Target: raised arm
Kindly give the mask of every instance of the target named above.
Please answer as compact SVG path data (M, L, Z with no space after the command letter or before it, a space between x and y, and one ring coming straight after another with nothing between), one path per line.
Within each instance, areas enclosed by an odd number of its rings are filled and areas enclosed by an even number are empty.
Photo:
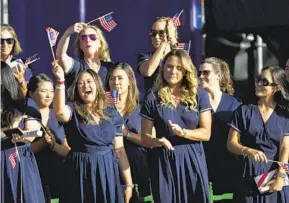
M67 53L68 48L70 39L70 35L74 33L79 33L83 29L86 24L84 23L75 23L75 24L68 28L64 33L59 42L57 46L56 53L57 60L59 60L59 62L63 69L65 73L68 73L73 64L73 60Z
M70 108L65 104L66 100L65 93L64 74L64 72L63 70L55 60L52 64L54 66L53 67L52 71L55 77L56 77L57 83L55 90L55 93L53 103L53 108L56 116L59 121L64 122L68 122L70 118L71 114Z

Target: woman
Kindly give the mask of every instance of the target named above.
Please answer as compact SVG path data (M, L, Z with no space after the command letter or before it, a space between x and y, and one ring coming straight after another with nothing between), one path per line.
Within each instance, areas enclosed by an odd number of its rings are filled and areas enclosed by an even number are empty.
M286 78L284 70L277 66L268 66L263 69L260 75L256 77L255 84L255 93L259 100L257 105L243 105L236 110L233 116L227 144L228 150L235 154L244 156L242 170L243 180L234 196L235 202L266 203L276 202L281 203L289 202L289 186L283 187L285 172L283 168L270 160L273 160L288 163L289 154L289 94L288 90L289 84L288 77ZM276 177L268 184L269 190L261 195L254 181L254 177L273 170L277 169Z
M1 137L1 202L18 203L18 202L41 203L45 202L39 174L34 154L31 152L29 143L33 141L35 137L25 137L17 136L13 140L9 137ZM14 76L10 67L5 62L1 62L1 127L3 132L7 128L14 128L18 127L24 130L31 131L40 129L39 123L36 119L40 118L39 112L30 106L31 101L28 100L26 104L24 102L21 98L19 85Z
M186 203L197 202L204 203L209 202L209 180L208 182L206 163L202 142L210 140L211 128L211 108L209 102L208 96L204 89L198 87L198 83L196 74L196 70L188 54L183 50L173 50L166 55L156 81L155 87L148 95L141 110L142 120L142 143L153 148L149 158L150 164L153 198L156 203L180 203L178 202ZM153 126L156 131L156 136L153 136Z
M66 83L69 88L80 71L83 71L87 69L91 69L98 73L104 85L108 70L113 67L113 63L110 62L110 55L108 45L104 36L102 32L98 27L91 25L87 25L83 23L76 23L67 29L62 37L59 42L57 46L56 54L59 61L64 70L65 74ZM74 33L78 33L74 45L74 49L77 60L67 55L67 53L70 37Z
M41 176L42 184L47 199L52 198L57 198L60 196L62 187L61 183L63 182L63 165L61 157L65 157L68 153L70 149L67 143L65 136L63 127L57 120L55 115L53 111L50 107L54 97L54 92L53 81L45 74L39 74L32 77L30 80L28 85L29 97L33 99L36 105L35 108L38 109L41 114L41 124L45 127L47 134L41 138L34 141L31 145L31 149L36 155L39 171Z
M228 151L226 145L228 136L229 128L228 124L231 120L232 114L241 104L234 96L233 98L234 91L230 74L230 70L228 64L224 61L215 57L211 57L202 61L199 71L199 78L200 86L204 88L208 92L211 106L212 108L212 128L210 141L205 143L204 146L208 168L209 179L213 184L214 195L220 195L226 193L231 193L235 191L237 179L238 163L237 157Z
M174 48L177 42L178 33L176 28L173 23L172 18L168 17L159 17L153 22L151 31L149 32L154 50L153 52L143 53L138 54L138 70L140 74L144 76L144 82L145 92L152 88L157 76L158 68L161 62L164 58L167 53Z
M55 61L53 64L53 72L58 82L57 83L54 101L54 111L59 121L64 122L64 126L68 143L71 149L65 161L65 167L67 182L64 195L61 199L61 203L66 203L76 202L80 203L93 202L123 202L122 190L120 184L117 160L115 153L118 157L122 176L125 182L124 198L126 203L128 203L132 195L133 184L131 178L130 167L127 158L123 143L122 131L123 121L115 109L106 107L106 95L102 87L99 76L93 70L89 69L81 72L76 78L69 91L70 100L72 103L65 104L65 96L64 73L61 67Z
M3 61L7 63L8 64L12 62L13 61L17 60L16 56L20 53L22 52L22 50L16 33L14 29L14 28L7 24L2 24L1 27L0 31L1 35L1 61ZM27 83L32 76L32 72L30 68L23 65L18 65L18 69L23 69L20 71L25 71L25 78L21 78L22 80L18 82L23 86ZM17 74L17 70L16 68L15 71Z
M138 200L144 200L151 195L150 186L150 182L148 165L147 156L147 149L142 147L141 138L141 121L139 99L139 92L137 88L137 84L133 70L129 64L124 63L120 63L113 69L108 73L108 79L106 83L106 89L111 90L118 90L119 100L115 105L118 111L123 118L124 122L125 128L123 129L124 143L131 168L132 172L132 177L133 181L138 187Z

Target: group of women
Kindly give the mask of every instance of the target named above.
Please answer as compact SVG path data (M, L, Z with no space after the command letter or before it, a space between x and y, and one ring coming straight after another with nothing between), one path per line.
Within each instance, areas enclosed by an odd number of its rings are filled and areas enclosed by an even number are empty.
M57 197L61 203L87 203L100 202L113 203L146 201L146 197L152 195L148 201L159 203L210 203L209 182L213 183L214 194L234 192L234 202L262 203L281 202L289 202L289 187L283 185L286 175L284 168L271 160L288 163L289 157L289 79L284 70L277 66L265 67L255 81L255 91L259 102L251 105L242 105L240 101L233 96L234 91L228 65L225 61L214 57L203 60L198 70L193 64L190 57L185 51L176 49L177 33L171 18L162 17L155 20L149 33L155 51L139 54L137 71L145 78L146 98L141 102L133 69L126 63L115 63L111 61L107 42L101 30L95 26L77 23L67 29L57 45L57 61L52 62L52 72L55 78L55 82L45 74L33 75L30 79L24 76L31 68L19 65L15 68L10 68L10 63L21 50L15 31L8 25L1 26L1 126L4 133L6 128L18 127L28 131L40 129L45 133L42 138L16 136L8 137L1 133L1 202L17 202L41 203ZM277 169L276 177L269 184L269 191L260 194L253 177ZM67 54L70 37L74 33L78 34L74 44L75 58ZM110 103L106 91L118 91L118 99L116 103Z

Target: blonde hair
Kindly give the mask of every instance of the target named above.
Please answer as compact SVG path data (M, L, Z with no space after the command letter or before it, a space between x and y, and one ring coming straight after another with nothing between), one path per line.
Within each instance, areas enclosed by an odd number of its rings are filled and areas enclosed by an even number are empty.
M177 42L178 37L178 33L177 26L176 28L173 24L173 19L170 17L160 16L162 17L158 17L153 21L152 25L156 24L154 23L162 22L166 22L167 25L172 25L169 27L172 27L175 31L175 38ZM166 31L167 33L167 30Z
M131 113L135 110L138 104L139 100L139 92L134 72L130 65L126 63L119 63L112 69L111 69L107 75L106 85L106 89L110 89L109 84L109 79L114 70L119 69L123 70L125 71L127 75L129 80L128 95L126 101L126 112L130 114Z
M6 30L7 31L11 34L15 42L14 43L13 48L10 54L11 55L15 56L22 52L22 48L21 47L16 33L14 29L14 28L7 24L3 24L2 26L1 24L1 32Z
M102 86L101 80L96 72L91 69L87 69L78 74L76 78L71 86L68 91L69 92L69 96L70 102L71 100L76 111L82 119L83 119L89 124L96 124L94 120L91 117L90 113L83 102L79 94L77 86L79 78L84 74L87 73L91 75L96 85L96 97L91 109L91 113L95 115L97 115L101 118L107 119L108 117L106 113L105 114L105 109L107 106L107 98L104 90Z
M173 50L166 55L160 68L155 84L153 88L153 91L157 91L160 98L160 102L162 106L172 106L171 96L171 92L167 82L165 80L163 76L163 75L165 64L169 57L174 56L178 57L181 61L182 66L185 70L185 74L182 80L182 85L180 89L181 95L181 102L185 103L187 107L191 110L196 110L197 106L197 101L196 99L198 86L198 82L196 69L192 62L190 57L187 53L186 51L177 49L179 50Z
M102 31L97 27L93 25L88 25L79 33L78 34L74 43L74 50L75 54L79 59L83 59L84 55L83 51L80 48L80 37L85 29L91 28L92 29L96 31L97 35L98 36L100 41L100 45L101 45L97 53L100 60L104 61L106 62L111 61L110 56L110 54L108 44L106 40Z
M226 93L230 95L233 95L234 93L233 83L231 77L230 71L228 63L221 59L214 57L209 57L211 58L207 58L202 61L201 64L205 64L206 63L211 64L213 68L213 71L217 74L219 74L220 78L219 83L221 91Z

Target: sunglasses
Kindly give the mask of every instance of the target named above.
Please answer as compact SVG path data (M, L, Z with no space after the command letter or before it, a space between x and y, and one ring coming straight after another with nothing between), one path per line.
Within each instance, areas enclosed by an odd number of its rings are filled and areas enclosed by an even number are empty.
M166 34L165 30L151 30L149 33L149 34L151 37L155 37L157 34L161 37L162 37Z
M4 45L5 41L7 45L8 43L10 45L14 43L16 41L12 38L5 38L7 39L1 38L1 45Z
M270 82L265 78L263 78L259 75L255 75L254 79L255 83L256 83L260 85L265 87L266 86L276 86L277 84L276 83L272 83Z
M209 76L210 72L209 70L205 70L203 71L198 71L198 77L200 77L202 75L206 77Z
M81 40L84 41L88 41L88 37L91 41L96 41L97 39L97 38L96 34L90 34L88 35L84 34L80 36Z

